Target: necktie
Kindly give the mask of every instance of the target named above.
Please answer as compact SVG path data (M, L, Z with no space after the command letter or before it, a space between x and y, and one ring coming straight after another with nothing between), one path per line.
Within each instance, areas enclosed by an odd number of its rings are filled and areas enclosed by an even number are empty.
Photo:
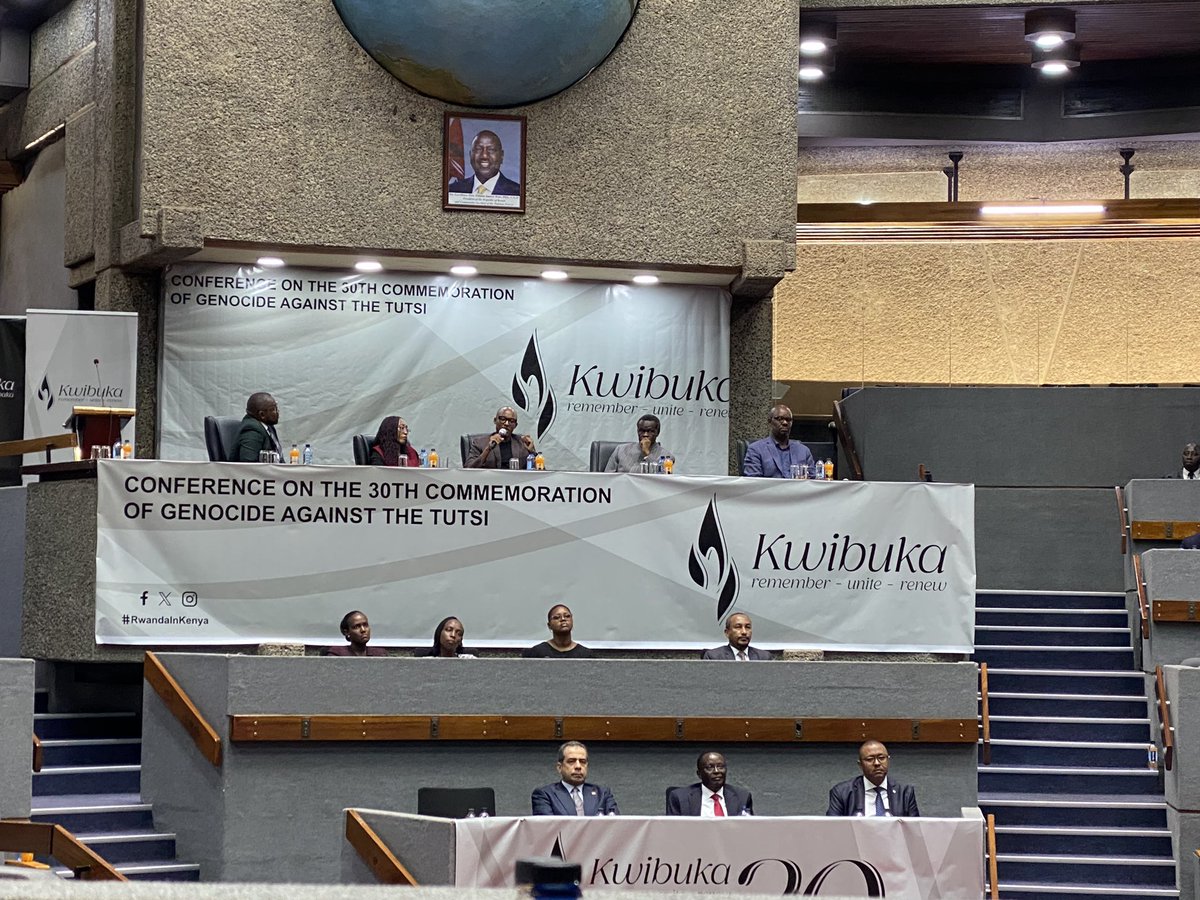
M877 786L874 788L875 794L875 815L878 817L886 816L886 812L883 800L883 790L881 786Z
M476 195L484 195L487 193L487 189L485 185L480 184L476 191Z
M719 794L713 793L713 813L714 817L725 817L725 812L722 805Z
M572 795L577 816L584 816L585 814L582 794L580 788L577 787L572 790Z
M739 650L737 656L737 661L749 661L745 650Z

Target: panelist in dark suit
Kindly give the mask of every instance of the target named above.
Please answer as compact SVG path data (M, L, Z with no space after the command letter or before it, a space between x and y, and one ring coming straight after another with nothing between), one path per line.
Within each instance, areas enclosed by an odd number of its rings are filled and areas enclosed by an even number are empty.
M666 814L674 816L723 817L742 815L753 815L752 797L749 790L726 784L727 766L724 756L716 752L704 752L697 759L697 773L701 782L685 787L674 788L666 796Z
M527 434L518 436L515 432L518 421L516 411L511 407L503 407L497 411L494 421L495 431L487 436L472 438L468 451L466 462L466 468L481 468L508 469L510 460L516 459L520 468L525 469L529 455L536 451L532 437Z
M327 647L321 655L332 656L365 657L383 657L387 655L383 649L376 647L367 647L371 634L369 622L365 614L356 609L343 616L339 628L349 644Z
M748 446L742 469L743 475L749 477L790 478L792 465L814 466L814 459L808 447L799 441L791 440L790 435L793 416L788 406L778 405L771 408L768 418L769 437L753 442Z
M1196 443L1187 443L1184 448L1182 454L1182 468L1169 473L1164 477L1171 478L1178 478L1186 480L1200 480L1200 449Z
M860 746L858 758L863 775L837 784L830 790L827 816L892 816L915 817L920 816L913 786L888 781L889 756L886 747L878 741L870 740Z
M701 658L705 660L740 661L768 661L772 659L771 654L767 651L751 647L752 625L750 617L743 613L733 613L727 620L724 631L728 639L727 645L703 651Z
M498 135L489 130L479 131L473 140L470 156L471 164L474 171L473 177L454 180L449 184L448 191L454 193L507 196L520 196L520 184L503 175L501 171L504 156L502 143Z
M560 776L560 781L535 789L531 796L532 815L584 816L619 815L619 809L609 788L587 782L588 762L588 752L586 746L579 742L569 741L560 746L558 750L556 768Z
M258 462L260 451L271 450L282 455L282 448L275 427L279 420L278 404L269 392L256 392L248 398L245 417L243 418L237 439L237 460L243 462Z

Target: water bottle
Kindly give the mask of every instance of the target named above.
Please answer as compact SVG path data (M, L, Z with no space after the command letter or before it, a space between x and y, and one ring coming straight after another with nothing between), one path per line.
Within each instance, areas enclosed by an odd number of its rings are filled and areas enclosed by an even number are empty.
M296 465L300 463L300 452L297 444L293 443L289 452L289 464Z
M465 818L476 818L476 812L474 808L468 808Z
M824 480L825 476L825 464L823 460L818 460L815 467L815 476L817 480Z
M663 472L668 475L672 475L675 461L673 456L669 455L665 455L663 463Z
M480 818L486 818L490 816L489 810L485 807L480 809L478 816Z
M656 469L656 474L664 474L666 470L665 457L666 456L660 455L657 462Z
M419 454L421 467L428 467L428 455L426 449L422 448Z
M310 443L305 443L302 455L302 463L305 465L311 465L313 461L313 451Z
M1156 744L1152 743L1148 745L1147 757L1148 761L1148 769L1157 771L1158 767L1158 749Z
M827 480L832 480L834 473L834 463L831 457L830 459L826 460L824 464L824 478Z
M438 468L439 458L436 448L431 448L428 457L429 467L434 468Z
M112 446L111 454L111 458L116 459L122 459L122 441L119 436Z
M132 459L134 454L134 449L130 440L126 439L123 443L121 457L124 459Z
M539 471L545 470L545 460L542 452L538 449L534 461L534 468Z
M530 471L534 470L535 466L536 458L535 454L531 453L527 455L526 466L526 470Z

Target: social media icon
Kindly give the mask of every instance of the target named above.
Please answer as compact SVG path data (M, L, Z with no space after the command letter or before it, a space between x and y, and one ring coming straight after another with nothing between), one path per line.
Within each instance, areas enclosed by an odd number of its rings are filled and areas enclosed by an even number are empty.
M159 606L172 606L170 598L173 592L164 592L160 591L159 593L160 599Z
M184 607L193 607L197 605L198 601L198 595L193 591L184 591L181 596L181 602Z
M149 595L149 591L144 591L140 594L139 599L142 606L145 606Z

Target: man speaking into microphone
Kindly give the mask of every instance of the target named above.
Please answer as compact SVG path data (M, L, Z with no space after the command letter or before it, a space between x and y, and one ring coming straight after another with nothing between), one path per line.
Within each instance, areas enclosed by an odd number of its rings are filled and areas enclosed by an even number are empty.
M466 462L466 468L478 468L509 469L511 460L516 460L520 469L526 469L528 456L536 451L533 440L528 434L518 436L515 432L518 422L517 414L512 407L503 407L498 410L494 418L494 431L490 434L473 436L470 441Z

